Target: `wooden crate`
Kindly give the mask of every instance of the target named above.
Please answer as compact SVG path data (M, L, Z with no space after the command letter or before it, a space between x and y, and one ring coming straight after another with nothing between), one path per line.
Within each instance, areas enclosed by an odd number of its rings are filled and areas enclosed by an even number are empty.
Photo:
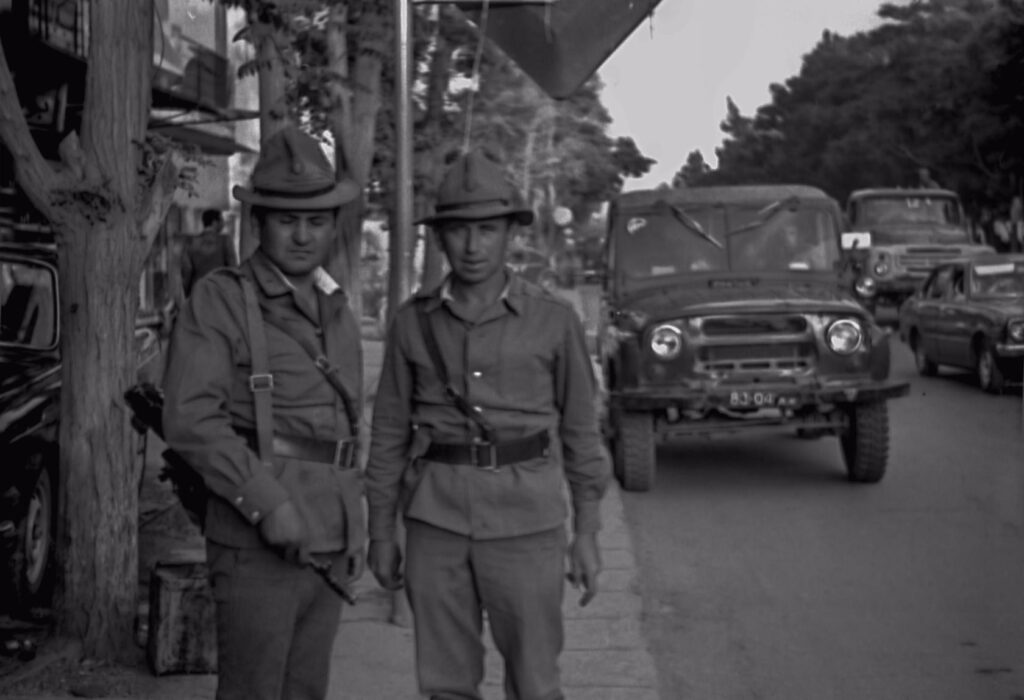
M152 570L149 589L149 617L147 647L147 657L152 671L155 675L196 673L203 674L216 672L216 628L215 605L208 582L207 569L205 562L156 563Z

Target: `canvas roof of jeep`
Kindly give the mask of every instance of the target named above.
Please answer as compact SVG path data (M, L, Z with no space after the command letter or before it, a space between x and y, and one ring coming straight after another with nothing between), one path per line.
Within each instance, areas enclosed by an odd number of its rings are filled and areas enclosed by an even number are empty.
M660 201L683 204L706 203L769 203L794 196L802 199L813 200L831 200L830 196L818 188L805 185L742 185L738 186L717 186L671 189L657 190L641 190L623 193L613 202L616 209L645 209Z

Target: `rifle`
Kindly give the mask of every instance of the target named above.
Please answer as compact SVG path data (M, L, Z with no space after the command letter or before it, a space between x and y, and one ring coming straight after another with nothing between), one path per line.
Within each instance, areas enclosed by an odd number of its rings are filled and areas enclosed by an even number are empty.
M193 524L202 529L205 521L206 507L209 492L201 476L179 455L168 448L161 453L164 464L158 476L160 481L170 481L175 493ZM124 397L133 414L132 426L144 436L147 430L152 430L160 439L164 440L162 424L163 394L160 389L150 383L139 383L125 392Z
M164 463L158 477L160 481L170 481L175 493L192 522L202 530L204 523L209 492L201 476L179 455L170 448L161 453ZM125 392L124 397L133 414L132 426L143 435L150 429L163 441L162 415L164 402L162 390L148 382L135 385ZM313 558L307 563L334 592L352 606L358 601L349 588L332 574L330 562Z

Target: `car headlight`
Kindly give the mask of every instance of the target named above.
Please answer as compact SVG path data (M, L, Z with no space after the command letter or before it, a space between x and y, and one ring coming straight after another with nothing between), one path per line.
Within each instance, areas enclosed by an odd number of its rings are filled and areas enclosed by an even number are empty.
M861 277L855 284L855 291L859 296L869 298L874 296L877 292L877 285L874 279L870 277Z
M845 355L852 354L862 347L864 340L864 333L860 323L853 319L838 319L828 326L826 333L826 341L830 349L838 354Z
M1024 342L1024 320L1015 320L1009 322L1007 328L1007 334L1010 341L1017 343Z
M669 324L665 324L656 327L651 333L650 342L650 347L653 352L659 359L668 360L675 358L680 354L682 347L682 335L679 329L675 326Z
M889 265L885 260L876 262L873 268L875 275L880 276L885 276L889 273L890 269Z

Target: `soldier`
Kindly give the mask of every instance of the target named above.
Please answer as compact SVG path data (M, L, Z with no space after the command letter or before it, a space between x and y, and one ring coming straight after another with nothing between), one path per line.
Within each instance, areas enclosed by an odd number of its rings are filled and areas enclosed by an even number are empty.
M204 530L211 587L217 610L218 700L315 700L326 696L330 654L339 619L340 601L308 564L331 564L340 578L354 578L361 572L365 534L361 473L354 462L363 370L360 333L340 288L322 267L330 251L339 207L359 196L359 187L348 178L339 182L317 141L291 126L269 138L252 173L251 188L235 187L234 197L252 205L252 224L260 246L239 269L218 269L197 282L175 325L165 380L164 430L168 444L201 475L209 491Z
M562 601L568 551L570 582L584 590L580 602L585 606L597 592L600 565L596 534L599 527L599 505L611 472L601 441L594 408L595 383L581 322L570 305L551 293L512 274L503 262L509 240L534 217L495 163L476 152L458 158L442 182L434 215L422 220L432 225L452 269L439 288L422 294L400 307L389 331L382 375L375 401L370 458L366 472L370 535L369 564L380 585L393 590L406 583L414 621L417 673L421 692L436 700L479 698L484 673L483 612L505 664L507 698L519 700L562 699L557 660L563 645ZM406 531L404 578L395 520L401 503ZM566 546L566 480L571 497L574 537Z

